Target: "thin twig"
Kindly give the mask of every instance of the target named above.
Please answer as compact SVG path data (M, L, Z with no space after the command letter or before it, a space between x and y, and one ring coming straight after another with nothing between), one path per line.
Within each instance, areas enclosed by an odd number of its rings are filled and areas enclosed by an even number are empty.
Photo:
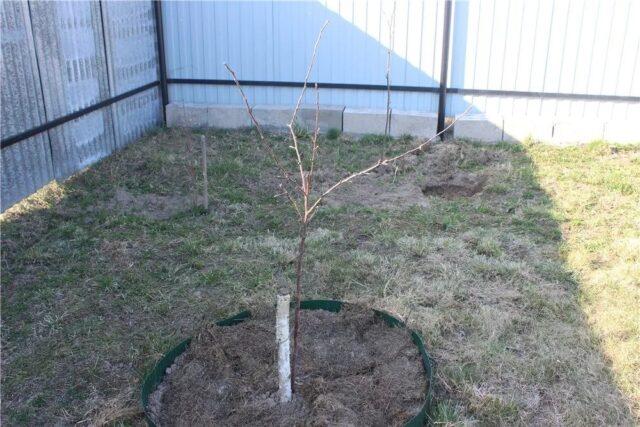
M330 21L326 20L320 30L315 42L312 55L311 60L308 66L303 85L302 89L297 101L292 117L291 121L289 124L290 128L294 124L296 116L301 104L302 100L304 96L310 75L316 59L318 46L321 39L323 35L325 29L328 25Z
M280 183L279 186L284 192L292 205L298 216L301 221L302 219L302 212L301 212L297 202L290 192L286 189L283 183Z
M386 72L387 94L386 116L385 127L385 136L388 136L390 132L391 110L391 58L394 40L395 25L395 21L396 1L394 0L393 5L392 14L389 23L389 31L390 35L389 46L387 50L387 63ZM383 156L386 154L383 150Z
M318 146L319 126L319 115L320 111L319 96L319 92L317 83L313 86L315 86L316 101L315 120L315 124L314 131L312 138L312 149L310 166L307 178L307 186L310 194L312 190L313 177L315 162L317 155Z
M247 111L254 126L258 132L261 141L263 145L281 173L284 180L288 181L295 185L295 181L291 178L290 173L286 170L273 150L273 149L266 139L261 127L253 114L253 110L244 92L235 72L228 63L224 63L224 65L230 73L243 100ZM296 201L284 184L279 185L287 195L288 198L292 204L298 216L302 218L302 213Z
M279 159L275 154L272 147L267 142L261 126L253 114L253 110L247 98L236 74L229 64L224 63L224 65L230 73L243 100L247 111L254 126L258 132L260 138L272 159L283 175L290 178L290 174L282 165Z
M262 140L265 140L264 134L261 127L253 114L253 110L241 86L234 70L226 63L223 64L227 69L231 75L237 87L244 102L249 115Z
M299 96L290 121L288 126L293 142L293 149L295 150L296 158L300 176L300 181L301 189L303 194L304 214L303 216L306 216L309 190L308 181L306 178L297 136L294 127L296 117L299 110L308 84L308 80L311 74L317 55L317 50L325 29L329 23L328 19L323 25L315 41L311 59L307 69L302 89Z

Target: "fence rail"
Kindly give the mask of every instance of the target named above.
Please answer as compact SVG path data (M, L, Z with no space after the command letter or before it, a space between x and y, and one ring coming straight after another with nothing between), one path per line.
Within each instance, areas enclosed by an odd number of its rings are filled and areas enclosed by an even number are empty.
M111 105L119 101L123 100L157 86L161 83L159 81L155 81L121 94L102 101L98 103L58 118L15 135L6 138L1 141L1 148L4 149L22 141L81 117L85 115Z

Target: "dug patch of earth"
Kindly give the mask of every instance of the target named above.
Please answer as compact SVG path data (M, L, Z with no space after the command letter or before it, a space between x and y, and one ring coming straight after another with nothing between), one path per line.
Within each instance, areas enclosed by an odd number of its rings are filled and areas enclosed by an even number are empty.
M398 182L391 182L378 176L373 175L364 177L354 182L345 184L325 199L326 206L338 207L348 204L357 204L372 207L386 209L392 209L405 208L408 206L415 206L428 207L428 201L424 197L419 186L410 182L403 178L398 179Z
M436 177L429 179L427 183L422 188L422 192L426 195L451 196L471 196L482 191L487 179L485 176L473 173L456 171L449 174L443 177Z
M388 209L403 208L410 206L428 207L428 199L423 196L433 195L447 197L471 196L482 191L487 181L487 177L484 173L461 170L463 164L472 164L479 168L486 166L498 159L499 153L471 148L453 143L431 143L419 155L411 155L391 165L381 166L369 174L357 178L341 187L326 198L326 205L335 207L353 203L368 206ZM327 171L319 171L316 177L323 187L339 178Z
M403 425L420 411L425 399L426 381L420 355L407 329L389 327L369 309L346 304L338 314L317 310L302 310L301 315L301 345L295 396L292 402L283 404L278 401L274 310L264 310L238 325L223 327L208 325L197 333L186 351L168 371L164 381L151 396L149 410L151 418L159 425L348 425L359 426L382 425Z
M482 150L464 151L462 146L452 143L435 143L427 146L426 152L419 157L425 157L419 171L423 177L424 183L421 187L422 191L425 195L435 195L447 197L471 196L482 191L487 180L485 174L459 170L464 161L470 162L478 166L485 166L496 160L496 153Z
M186 196L165 196L153 194L149 194L135 195L122 188L117 188L113 199L108 203L108 207L123 213L131 214L141 216L150 219L167 219L181 212L188 210L193 206L193 202L191 198Z

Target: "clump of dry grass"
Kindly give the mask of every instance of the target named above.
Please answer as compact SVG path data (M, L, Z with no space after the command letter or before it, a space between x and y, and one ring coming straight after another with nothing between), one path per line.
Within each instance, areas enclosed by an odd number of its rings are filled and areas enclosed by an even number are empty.
M85 414L85 419L81 420L75 423L82 425L99 426L116 425L124 422L128 422L134 424L142 424L142 419L144 418L144 414L135 395L137 390L128 389L115 396L107 399L99 399L93 404L95 405L90 411Z

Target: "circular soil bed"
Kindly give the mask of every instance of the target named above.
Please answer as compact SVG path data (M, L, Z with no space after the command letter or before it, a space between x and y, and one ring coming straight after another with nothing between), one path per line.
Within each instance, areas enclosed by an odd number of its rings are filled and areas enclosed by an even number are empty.
M295 395L292 402L282 405L278 400L274 308L249 313L245 312L220 322L203 327L193 338L182 343L164 356L143 384L142 398L149 425L422 425L428 409L431 371L420 335L405 328L403 323L386 313L336 301L303 301L301 315L301 343Z

